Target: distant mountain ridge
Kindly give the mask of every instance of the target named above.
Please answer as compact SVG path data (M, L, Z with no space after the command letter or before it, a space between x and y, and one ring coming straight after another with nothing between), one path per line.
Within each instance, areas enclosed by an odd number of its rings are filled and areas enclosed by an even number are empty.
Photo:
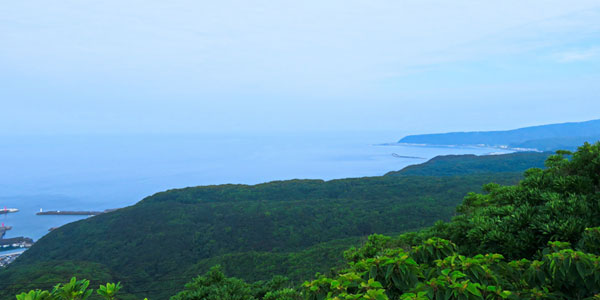
M564 149L573 150L585 142L593 143L600 140L600 119L582 122L575 122L535 126L503 131L456 132L432 134L412 135L407 136L401 139L398 143L434 145L485 146L519 149L526 149L542 151L552 151L560 149Z

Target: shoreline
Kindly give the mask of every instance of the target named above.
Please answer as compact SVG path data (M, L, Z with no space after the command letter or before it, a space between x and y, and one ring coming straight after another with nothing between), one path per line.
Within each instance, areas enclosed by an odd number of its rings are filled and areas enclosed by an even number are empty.
M468 144L464 145L456 144L426 144L408 143L404 143L396 142L394 143L389 143L377 144L380 146L396 146L419 147L447 148L451 149L456 148L479 149L492 149L508 151L519 152L536 152L540 153L544 151L534 148L515 148L507 146L503 146L483 145L485 144L478 145L474 145Z
M36 213L36 215L61 215L82 216L94 216L110 212L117 210L118 209L107 209L103 211L63 211L59 210L45 211L41 211Z

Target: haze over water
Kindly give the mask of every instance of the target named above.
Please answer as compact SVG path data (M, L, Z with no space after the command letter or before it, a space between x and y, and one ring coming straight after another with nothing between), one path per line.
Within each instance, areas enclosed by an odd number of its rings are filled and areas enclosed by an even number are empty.
M392 157L391 153L428 158L441 154L497 152L489 149L429 148L374 146L399 140L405 134L481 130L501 130L536 125L596 119L600 106L600 4L596 0L567 1L412 1L232 1L207 2L186 0L129 2L109 0L96 3L33 1L8 1L0 9L0 64L0 206L20 208L21 212L0 218L15 228L7 236L24 235L39 239L48 229L80 217L59 216L37 217L33 213L42 209L98 210L132 205L144 197L170 188L223 183L253 183L296 178L337 178L380 175L424 160ZM271 134L239 134L235 132L276 132Z
M19 213L0 216L0 221L14 228L7 233L7 237L26 236L38 239L51 228L83 218L76 216L35 216L41 207L46 210L101 210L131 205L156 192L190 186L232 183L253 184L276 180L295 179L329 179L383 175L387 172L401 169L408 165L421 163L437 155L454 154L485 154L501 152L496 149L480 148L452 148L389 146L379 144L397 141L403 135L396 132L333 133L181 135L55 136L5 137L0 140L0 164L4 167L0 177L0 206L19 208ZM393 157L393 153L403 156L420 157L424 159Z

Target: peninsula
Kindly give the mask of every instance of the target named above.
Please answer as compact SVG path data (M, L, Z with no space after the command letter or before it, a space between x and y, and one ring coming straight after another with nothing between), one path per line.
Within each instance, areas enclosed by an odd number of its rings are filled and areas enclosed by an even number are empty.
M471 146L494 147L519 151L554 151L559 149L574 150L585 142L593 143L600 140L600 119L583 122L576 122L535 126L510 130L498 131L456 132L415 135L410 135L401 139L398 143L402 144L448 146Z

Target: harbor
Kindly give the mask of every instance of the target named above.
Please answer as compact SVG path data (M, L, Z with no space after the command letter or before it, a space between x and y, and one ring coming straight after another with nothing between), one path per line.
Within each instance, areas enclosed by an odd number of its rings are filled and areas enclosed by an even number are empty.
M24 233L28 235L29 224L36 223L32 218L36 218L35 215L42 216L47 215L51 215L55 217L39 218L45 221L38 221L37 223L46 225L46 232L54 230L67 223L89 217L111 212L117 209L95 210L51 210L45 211L41 209L37 212L31 207L20 207L23 211L19 211L21 209L4 207L0 212L0 216L2 216L2 221L0 227L0 268L5 267L16 259L21 254L34 244L34 238L38 239L43 234L33 235L33 238L21 236ZM14 226L5 225L5 222L10 224ZM16 212L20 213L13 216ZM24 211L29 213L23 214Z
M18 256L25 252L25 249L19 249L21 250L12 251L0 252L0 268L5 267L9 264L13 262Z
M0 226L0 268L6 266L12 262L20 255L26 250L34 244L33 239L25 237L19 237L5 238L7 232L13 229L14 227L5 225L3 221ZM6 215L10 213L14 213L19 212L19 209L13 208L8 208L4 207L4 209L0 209L0 215Z
M6 231L12 230L12 226L6 226L3 222L0 228L0 251L15 249L22 248L28 248L32 246L34 242L31 238L23 237L5 238Z
M0 268L7 266L8 264L12 262L21 254L28 248L32 246L34 242L31 238L20 237L12 238L4 238L7 231L11 230L13 226L6 226L3 222L0 228Z
M34 243L32 239L31 238L23 237L16 237L14 238L0 239L0 249L1 251L21 248L27 248L31 247Z

